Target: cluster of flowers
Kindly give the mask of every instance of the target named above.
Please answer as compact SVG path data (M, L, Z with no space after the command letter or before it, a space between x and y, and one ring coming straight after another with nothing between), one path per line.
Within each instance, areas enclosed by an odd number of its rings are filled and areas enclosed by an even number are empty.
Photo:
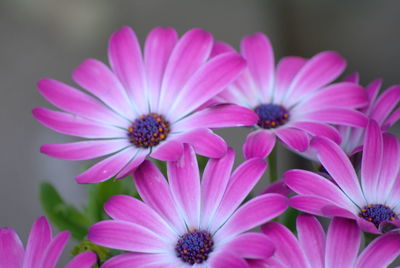
M351 75L341 82L333 83L345 69L346 61L336 52L322 52L309 59L298 57L284 57L276 66L270 40L260 32L242 39L240 55L227 44L213 40L211 34L200 29L191 29L179 39L174 29L158 27L151 31L145 42L143 56L136 36L130 27L123 27L111 36L108 53L111 69L95 59L87 59L73 72L73 79L86 93L53 79L42 79L38 85L41 94L62 112L39 107L33 110L34 117L45 126L64 134L82 137L88 140L63 144L48 144L41 147L41 153L67 160L82 160L104 157L101 161L76 177L77 183L98 183L112 178L119 179L132 174L141 200L127 195L115 195L103 207L111 219L96 223L89 230L88 239L98 245L124 251L101 264L103 268L134 267L311 267L387 267L400 253L400 141L386 131L400 118L400 86L392 86L379 95L381 80L374 81L365 88L359 85L358 74ZM68 239L68 232L62 232L52 239L49 224L44 217L34 223L25 254L19 238L11 228L0 229L0 267L54 267ZM290 170L261 194L244 202L267 168L266 158L275 147L276 139L291 150L321 164L320 172ZM243 146L245 161L232 172L236 152L219 136L210 129L250 125L255 130L247 136ZM297 237L286 227L274 219L287 212L289 206L306 213L297 217ZM92 267L96 262L96 254L87 251L75 257L67 267ZM362 232L375 234L376 238L359 253ZM204 170L199 172L196 154L210 158ZM167 180L151 158L167 162ZM315 215L332 219L326 234ZM261 232L255 231L261 225Z

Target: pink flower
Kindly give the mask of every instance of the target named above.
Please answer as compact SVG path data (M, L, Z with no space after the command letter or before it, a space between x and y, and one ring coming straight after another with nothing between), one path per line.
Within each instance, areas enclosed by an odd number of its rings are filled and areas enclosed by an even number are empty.
M129 196L120 195L112 197L105 205L105 210L112 219L97 223L90 228L88 237L92 242L108 247L131 252L114 257L104 264L103 268L118 267L141 267L145 264L161 267L191 267L194 263L196 267L247 267L246 259L265 259L273 255L273 247L262 234L247 231L281 214L287 207L287 198L278 194L267 194L259 196L241 206L240 205L261 177L266 168L266 163L261 159L254 158L243 163L230 175L234 160L234 152L230 148L223 158L209 160L201 182L195 154L191 147L185 144L182 158L173 162L168 162L168 182L154 164L147 160L134 171L135 183L143 202Z
M382 133L380 127L372 118L367 127L364 141L360 177L360 181L349 159L343 150L335 143L325 138L317 137L312 140L311 147L315 149L320 162L329 174L333 181L324 178L314 173L302 170L291 170L286 172L284 176L285 183L300 196L291 197L290 204L295 208L313 214L331 217L338 216L356 220L363 231L374 233L380 233L388 228L400 227L400 141L394 136L386 133Z
M361 233L355 221L343 218L334 218L331 222L326 236L321 225L316 218L310 215L300 215L297 219L297 225L298 239L284 226L275 222L270 222L262 226L262 230L266 235L276 246L276 250L274 256L265 262L265 267L298 268L296 267L309 268L385 268L400 255L400 233L391 233L383 235L376 239L359 253L361 238Z
M232 105L222 105L195 112L197 108L217 94L239 75L245 66L245 61L236 53L228 53L208 60L214 43L211 34L199 29L190 30L178 40L177 33L171 28L155 28L146 39L143 58L135 33L127 26L112 34L109 45L109 59L112 70L102 63L93 59L85 60L73 73L74 81L88 92L86 93L52 79L42 79L38 84L41 94L54 105L66 112L54 111L43 108L35 108L32 113L36 119L49 128L64 134L82 137L88 140L64 144L49 144L41 146L41 152L54 157L69 160L83 160L108 156L76 178L79 183L97 183L113 177L122 178L140 164L149 155L154 158L165 161L178 159L184 149L182 143L188 143L193 145L197 153L209 157L222 157L226 152L227 146L225 141L208 129L232 126L251 125L257 121L257 117L248 109Z
M52 268L56 267L57 262L65 247L70 235L69 231L64 231L52 238L52 232L49 223L45 217L41 217L33 224L25 251L20 239L14 230L10 228L0 228L0 268ZM91 252L85 252L78 255L71 260L65 268L90 268L96 263L97 259L95 254Z
M361 110L367 117L375 120L381 128L381 130L385 132L400 119L400 108L396 108L400 101L400 86L398 85L391 86L378 96L382 83L382 79L376 79L367 86L366 89L369 101L368 106L361 109ZM346 153L350 156L356 152L361 148L364 137L365 129L361 128L356 128L345 126L339 126L338 128L342 139L341 146ZM359 83L359 79L358 74L353 74L346 78L346 81L351 82Z
M308 60L300 57L286 57L279 61L275 70L274 57L270 42L264 34L257 33L244 38L241 43L241 51L248 64L248 69L242 73L238 79L214 99L217 103L224 102L237 104L252 109L259 116L258 123L253 126L257 129L248 135L243 150L246 158L267 156L274 146L276 137L289 148L302 153L308 148L310 135L324 136L338 143L341 141L338 131L327 123L360 127L365 127L367 121L364 115L354 109L367 105L367 98L363 88L354 83L344 82L328 85L340 75L346 66L346 62L338 53L329 51L320 53ZM224 44L218 43L214 49L215 54L222 54L232 50Z

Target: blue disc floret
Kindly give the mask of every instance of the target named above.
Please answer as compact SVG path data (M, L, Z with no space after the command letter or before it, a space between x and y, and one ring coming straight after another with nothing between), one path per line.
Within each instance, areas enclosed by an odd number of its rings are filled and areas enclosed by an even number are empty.
M145 148L152 147L158 145L162 141L166 139L170 131L170 126L169 122L165 120L163 116L155 113L151 113L146 115L143 115L136 119L128 129L128 135L130 142L139 148Z
M175 252L176 250L177 255L182 261L186 263L191 264L201 263L207 260L210 253L212 252L214 243L212 237L209 232L205 231L193 230L179 237L178 241L175 247Z
M261 127L261 128L268 129L275 128L285 124L288 120L289 118L289 114L285 107L281 105L273 104L269 103L271 104L261 104L257 106L254 110L258 116L259 118L257 125Z
M361 209L360 216L361 217L375 224L375 225L378 229L380 223L384 221L392 221L398 218L394 211L390 208L390 206L379 204L370 204Z

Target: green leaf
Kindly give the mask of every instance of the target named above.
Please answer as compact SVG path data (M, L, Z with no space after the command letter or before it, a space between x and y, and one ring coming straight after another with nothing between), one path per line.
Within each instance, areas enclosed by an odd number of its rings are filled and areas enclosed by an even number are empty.
M155 159L151 159L153 162L159 169L164 176L166 179L167 177L167 167L166 162Z
M41 183L39 191L39 197L43 208L50 221L55 225L61 230L67 230L71 231L73 237L79 240L86 236L89 225L90 227L90 222L86 216L73 206L65 202L60 195L53 185L49 183Z
M74 247L74 248L71 252L72 255L75 256L81 253L89 251L96 253L99 263L103 263L114 255L120 254L123 253L119 251L114 254L113 254L112 250L109 249L93 243L87 240L85 240L80 243ZM94 267L98 267L98 264L97 266L95 265Z
M209 159L206 157L199 155L197 155L198 166L201 174L203 174L204 170Z
M112 196L120 194L126 194L134 196L136 192L133 185L132 180L128 179L124 179L118 180L111 179L104 182L92 185L88 185L88 201L86 209L88 215L93 223L100 221L107 218L106 214L104 212L104 203Z

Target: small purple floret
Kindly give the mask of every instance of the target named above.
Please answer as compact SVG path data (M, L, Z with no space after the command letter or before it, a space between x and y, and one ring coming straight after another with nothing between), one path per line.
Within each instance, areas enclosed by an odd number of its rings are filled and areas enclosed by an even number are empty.
M149 114L140 116L138 119L136 119L128 130L128 135L131 143L133 143L136 147L141 148L145 148L152 147L158 145L161 141L165 140L170 130L169 127L169 122L164 119L164 117L155 113L151 113Z
M375 225L378 229L380 223L384 221L390 221L394 220L398 218L397 216L392 209L388 206L380 204L374 204L366 206L362 209L359 215L363 218L375 224Z
M182 259L186 263L193 264L197 263L201 263L207 260L209 253L212 252L214 243L211 236L207 231L203 231L193 230L181 236L178 241L175 248L178 257Z
M284 124L288 121L289 117L289 113L288 112L282 105L272 104L262 104L258 106L254 109L254 110L259 117L259 119L257 125L265 129L269 129L278 127Z

